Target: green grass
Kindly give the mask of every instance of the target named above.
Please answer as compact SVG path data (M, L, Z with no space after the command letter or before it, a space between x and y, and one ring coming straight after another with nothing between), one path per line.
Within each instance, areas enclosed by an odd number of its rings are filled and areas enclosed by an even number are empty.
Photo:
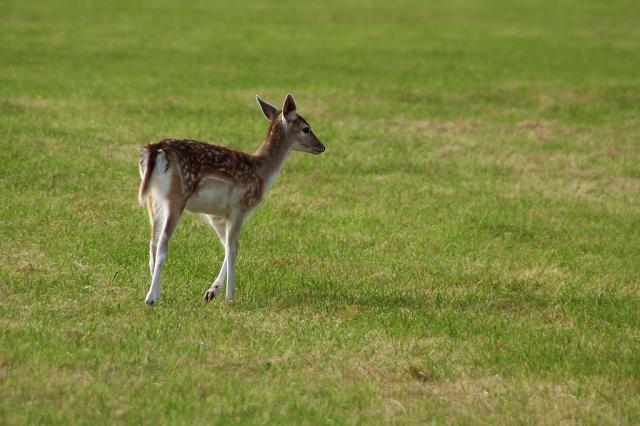
M640 413L640 5L633 1L539 1L291 2L242 2L233 6L206 2L45 2L4 0L0 29L0 423L293 424L414 423L639 424ZM235 303L201 301L222 260L222 249L211 231L198 216L186 214L172 242L159 304L151 309L142 302L149 285L147 212L137 205L137 151L143 143L169 137L199 139L253 151L265 134L267 124L253 98L256 93L278 105L289 90L328 151L320 157L293 154L268 198L242 230Z

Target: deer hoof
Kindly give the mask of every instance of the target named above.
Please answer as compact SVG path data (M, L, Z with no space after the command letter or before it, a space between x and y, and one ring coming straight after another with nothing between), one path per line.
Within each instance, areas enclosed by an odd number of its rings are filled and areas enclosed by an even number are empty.
M211 289L210 289L206 291L204 295L204 300L205 302L209 302L210 300L214 299L215 295L215 292Z
M219 293L222 286L222 284L218 283L213 283L210 288L205 292L204 297L205 302L208 302L214 298Z
M145 303L151 306L154 305L154 304L158 298L158 296L150 292L149 292L146 297L145 299Z

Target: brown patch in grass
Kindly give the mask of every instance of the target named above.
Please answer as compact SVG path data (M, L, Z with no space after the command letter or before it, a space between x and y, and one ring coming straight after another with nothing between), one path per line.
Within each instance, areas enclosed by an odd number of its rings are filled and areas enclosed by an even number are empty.
M54 101L48 100L41 98L15 98L13 99L8 99L3 102L4 105L21 111L27 111L37 109L43 109L52 107L55 103L60 104L60 101Z
M27 274L38 272L44 272L48 273L53 272L53 265L47 258L46 253L36 244L22 246L20 250L13 252L8 248L4 256L6 256L7 261L4 265L0 264L0 267L5 267L12 264L14 266L8 270L12 273ZM1 254L4 249L0 249Z
M602 383L602 394L580 394L580 386L574 381L559 383L538 380L516 379L507 379L497 375L481 377L463 377L456 380L444 382L428 382L419 388L415 388L408 396L401 400L409 418L426 418L423 404L428 403L432 410L450 418L482 420L488 424L499 423L509 416L509 422L518 423L550 424L572 424L581 419L604 420L615 423L621 420L620 401L611 405L603 395L616 399L619 391L614 385L603 380L596 380ZM638 407L637 397L627 397L627 410L632 406Z
M560 284L566 281L571 275L556 267L548 266L534 266L534 267L522 270L517 270L512 273L514 278L526 281L536 281L550 283Z
M507 27L501 29L496 32L496 35L500 37L519 38L536 38L540 37L543 33L538 29L524 29L520 27Z
M451 121L440 122L431 120L424 120L412 121L398 120L393 124L400 130L419 133L454 134L469 133L479 128L478 123L470 121L453 122Z
M516 124L515 126L502 126L501 131L506 134L521 135L531 138L539 139L545 141L552 138L562 138L570 136L574 136L583 132L573 127L564 125L559 123L546 120L526 120Z
M557 136L570 135L574 136L579 134L582 135L591 133L587 130L578 128L549 120L526 120L513 124L508 124L481 122L467 120L459 121L412 120L402 118L393 120L391 123L385 123L385 127L389 127L394 132L429 134L430 135L455 135L475 133L481 133L498 130L502 134L522 134L540 137L552 135Z
M424 371L416 366L412 365L410 365L408 370L410 375L415 379L422 382L430 382L435 381L435 377L430 373Z

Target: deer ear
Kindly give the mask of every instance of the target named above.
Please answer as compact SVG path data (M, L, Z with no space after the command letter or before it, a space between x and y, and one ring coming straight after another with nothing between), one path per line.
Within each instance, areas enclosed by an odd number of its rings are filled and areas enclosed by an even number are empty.
M293 121L294 118L295 120L296 106L293 96L290 94L288 94L284 102L283 109L283 116L289 121Z
M270 120L277 115L278 112L276 108L260 98L257 94L256 99L262 110L265 116L268 120Z

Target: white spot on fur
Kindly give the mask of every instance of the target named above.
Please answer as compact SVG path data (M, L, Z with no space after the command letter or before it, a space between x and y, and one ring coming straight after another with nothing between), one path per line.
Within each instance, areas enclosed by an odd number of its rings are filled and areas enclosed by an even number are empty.
M244 195L246 186L234 185L233 181L228 180L217 176L206 176L201 181L196 192L190 196L185 208L189 211L216 215L227 217L232 207L238 204Z
M149 152L146 148L142 152L139 167L139 171L141 179L144 178L144 175L146 168L148 162Z
M291 124L291 123L297 119L297 113L294 111L289 112L285 117L284 112L281 116L281 121L284 126L288 128Z
M163 151L159 150L156 157L155 167L152 174L150 186L154 199L166 200L170 191L172 182L172 176L169 170L167 170L168 163Z

